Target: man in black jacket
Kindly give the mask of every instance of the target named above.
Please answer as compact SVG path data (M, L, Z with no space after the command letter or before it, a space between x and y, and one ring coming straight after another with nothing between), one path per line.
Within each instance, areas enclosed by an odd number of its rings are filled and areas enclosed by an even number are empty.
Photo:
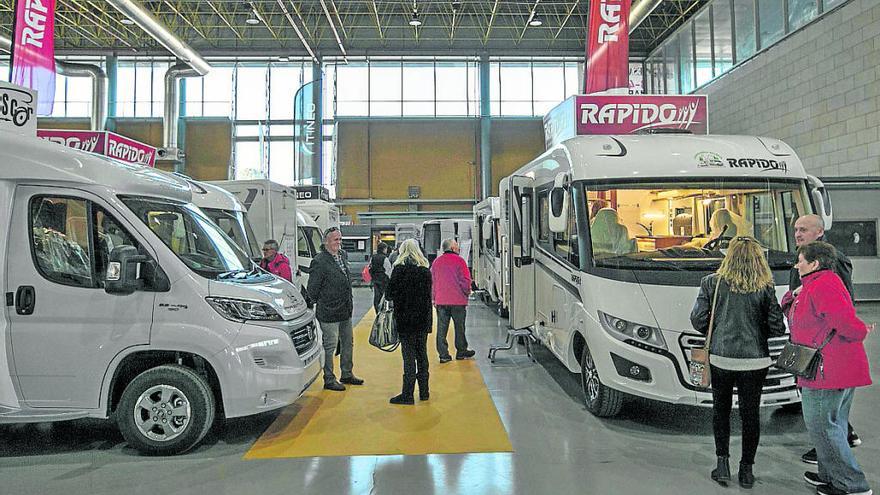
M351 286L351 276L346 254L341 248L341 233L338 228L332 227L324 233L322 251L312 260L309 270L309 279L307 289L308 296L316 305L316 317L321 326L325 356L324 371L324 389L338 391L346 390L343 384L360 385L365 382L353 374L352 354L353 350L353 334L352 329L353 297ZM340 358L341 377L338 382L333 371L333 360L338 341L340 348Z
M391 275L392 267L391 263L387 256L388 252L388 245L381 241L377 247L376 253L370 258L369 270L373 292L373 304L375 312L378 314L380 310L379 306L382 298L383 297Z
M795 242L798 247L817 241L824 241L825 224L819 215L810 214L799 217L795 223ZM842 251L835 249L837 257L834 267L834 272L840 277L853 302L852 269L852 262ZM795 296L799 292L801 285L800 277L797 268L791 268L789 288ZM818 464L816 448L814 448L802 455L802 461L809 464ZM861 439L850 424L848 439L851 447L855 447L861 444Z

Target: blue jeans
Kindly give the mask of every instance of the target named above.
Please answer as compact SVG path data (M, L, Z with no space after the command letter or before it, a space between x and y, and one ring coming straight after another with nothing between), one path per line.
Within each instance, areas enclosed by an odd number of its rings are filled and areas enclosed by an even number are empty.
M869 487L865 476L854 456L848 442L848 420L854 394L855 388L839 389L816 389L802 388L802 407L804 419L812 442L816 448L818 459L818 473L820 478L834 487L848 493L868 491Z

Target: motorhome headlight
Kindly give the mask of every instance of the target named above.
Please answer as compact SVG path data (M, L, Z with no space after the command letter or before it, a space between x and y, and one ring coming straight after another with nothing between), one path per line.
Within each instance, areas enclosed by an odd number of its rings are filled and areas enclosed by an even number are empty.
M206 300L220 315L229 320L240 322L251 320L268 320L277 321L282 319L275 309L269 305L258 301L236 299L219 297L207 297Z
M627 321L599 311L599 318L601 325L606 332L616 339L630 344L640 348L645 348L646 345L657 349L667 350L668 348L662 333L659 329L651 326Z

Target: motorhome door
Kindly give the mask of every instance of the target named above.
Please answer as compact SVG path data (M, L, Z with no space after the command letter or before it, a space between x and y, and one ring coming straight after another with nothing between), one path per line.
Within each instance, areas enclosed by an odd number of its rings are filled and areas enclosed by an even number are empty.
M533 245L532 228L534 213L533 179L522 176L511 176L505 199L508 213L510 293L509 325L513 328L525 328L533 325L535 320L535 275L533 257Z

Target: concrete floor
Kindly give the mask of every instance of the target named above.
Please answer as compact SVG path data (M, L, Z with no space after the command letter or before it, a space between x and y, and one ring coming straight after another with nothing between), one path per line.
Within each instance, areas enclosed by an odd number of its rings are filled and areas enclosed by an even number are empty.
M229 421L214 428L206 442L189 454L172 458L146 458L127 448L112 424L90 420L50 424L0 426L0 494L188 494L295 493L318 494L603 494L724 493L743 490L736 486L721 488L707 478L714 459L710 410L633 400L619 418L600 420L587 413L581 404L578 376L568 373L546 349L537 349L538 364L530 363L522 351L512 356L503 352L494 366L486 358L486 347L502 338L506 324L482 304L472 303L468 313L469 337L472 347L478 350L478 363L515 449L514 454L487 454L291 459L244 461L242 456L275 418L276 414ZM810 467L798 461L809 442L800 415L770 409L762 413L762 439L755 469L758 481L752 493L777 495L815 493L802 480L802 472ZM875 489L880 489L880 414L880 397L876 387L858 390L851 419L865 443L854 451ZM873 334L866 343L875 381L880 380L880 338ZM368 289L356 289L356 319L365 313L371 301ZM859 312L868 322L880 322L880 304L859 304ZM740 447L737 439L731 444L735 460Z

